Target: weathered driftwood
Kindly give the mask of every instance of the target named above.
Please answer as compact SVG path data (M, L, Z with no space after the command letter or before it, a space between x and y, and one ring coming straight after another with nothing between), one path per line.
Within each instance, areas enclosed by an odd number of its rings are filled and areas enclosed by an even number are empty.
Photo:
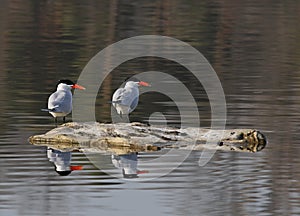
M73 151L75 150L87 152L108 152L116 154L123 154L131 152L152 151L157 151L163 148L175 148L193 150L202 150L205 148L220 150L226 150L244 152L256 152L261 150L265 147L267 142L265 136L259 131L251 129L230 129L222 131L188 127L183 129L161 127L157 126L149 126L145 124L135 122L131 123L106 124L93 122L91 123L82 123L70 122L62 125L50 131L45 134L32 136L29 138L29 142L35 145L39 145L46 146L64 151ZM223 138L214 144L205 144L209 137L218 135L223 132Z

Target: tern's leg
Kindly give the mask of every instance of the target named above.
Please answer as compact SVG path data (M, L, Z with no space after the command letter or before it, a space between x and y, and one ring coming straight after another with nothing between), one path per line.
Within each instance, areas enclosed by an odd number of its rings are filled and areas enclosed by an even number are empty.
M63 118L63 123L65 123L65 115Z

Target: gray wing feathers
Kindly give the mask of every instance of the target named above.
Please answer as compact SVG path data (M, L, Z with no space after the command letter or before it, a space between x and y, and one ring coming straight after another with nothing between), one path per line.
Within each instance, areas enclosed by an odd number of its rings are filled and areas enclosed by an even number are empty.
M138 92L131 89L119 88L113 95L112 102L115 103L121 104L126 106L130 106L131 108L131 109L136 107L138 103Z
M72 97L71 92L62 91L58 91L52 94L51 94L48 100L48 109L54 109L53 113L54 112L60 112L67 113L71 112L72 108Z
M132 102L130 106L131 111L132 111L137 107L139 99L139 97L135 97L135 98Z
M120 88L118 89L117 89L113 95L112 100L113 103L121 103L122 99L122 96L123 94L126 90L124 88Z

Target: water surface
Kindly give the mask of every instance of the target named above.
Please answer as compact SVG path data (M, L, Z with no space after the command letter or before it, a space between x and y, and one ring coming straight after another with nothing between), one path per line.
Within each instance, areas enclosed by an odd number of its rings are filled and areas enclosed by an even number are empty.
M0 118L2 125L0 129L0 176L0 215L7 215L212 215L300 215L300 175L299 146L300 68L299 17L300 3L296 1L208 1L130 1L78 1L74 2L56 1L12 1L4 0L0 9L0 88ZM87 63L95 54L107 46L124 38L146 34L164 35L177 38L197 48L210 62L218 75L223 87L227 103L227 119L226 128L255 128L262 131L269 139L268 147L259 153L216 152L206 167L199 167L198 162L201 152L193 152L180 167L167 175L152 181L140 182L123 181L101 172L84 154L77 152L73 153L72 163L84 165L83 171L74 171L71 175L62 177L57 174L47 156L45 147L36 147L26 142L29 136L46 132L54 127L53 118L39 110L46 106L49 93L53 91L57 80L63 77L76 80ZM149 70L165 72L175 76L187 86L197 102L203 128L210 126L210 104L203 88L186 69L166 60L151 58L141 58L124 63L108 76L99 90L95 108L97 121L111 122L109 101L114 90L119 87L126 77ZM162 112L170 125L178 125L180 120L178 110L169 98L158 93L141 95L140 105L131 116L132 121L147 121L153 112ZM140 153L138 161L146 164L149 159L156 157L156 153ZM104 163L110 163L110 155L102 157ZM71 122L71 114L67 119Z

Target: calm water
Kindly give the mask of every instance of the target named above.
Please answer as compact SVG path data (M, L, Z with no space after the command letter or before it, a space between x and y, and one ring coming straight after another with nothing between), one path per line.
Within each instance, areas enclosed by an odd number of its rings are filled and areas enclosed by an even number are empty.
M0 150L0 215L300 215L300 161L299 157L300 103L300 1L188 1L96 1L14 1L2 0L0 10L0 103L1 107ZM167 35L186 42L198 49L209 61L219 76L226 96L227 106L227 128L255 128L260 130L270 139L267 148L257 154L226 152L216 152L211 161L204 167L199 167L198 162L201 152L193 152L180 167L163 177L151 181L141 182L123 181L101 172L83 153L73 152L72 164L82 164L84 169L63 177L54 172L53 166L47 157L46 147L33 146L27 142L29 136L46 132L54 127L53 120L48 114L40 111L46 104L49 93L53 91L57 80L63 78L77 80L83 68L95 54L110 44L129 37L146 34ZM144 58L124 63L113 71L105 80L99 92L96 103L96 119L101 122L111 122L109 100L114 90L129 76L149 70L162 71L175 76L187 86L197 102L203 127L210 127L210 108L208 99L202 87L187 70L169 61L152 58ZM178 109L167 97L156 93L141 95L140 104L131 117L131 121L147 121L153 112L162 112L170 125L178 125L180 120ZM149 158L156 157L155 153L141 153L138 161L145 164ZM110 156L103 156L103 165L110 163ZM159 119L151 118L159 123Z

